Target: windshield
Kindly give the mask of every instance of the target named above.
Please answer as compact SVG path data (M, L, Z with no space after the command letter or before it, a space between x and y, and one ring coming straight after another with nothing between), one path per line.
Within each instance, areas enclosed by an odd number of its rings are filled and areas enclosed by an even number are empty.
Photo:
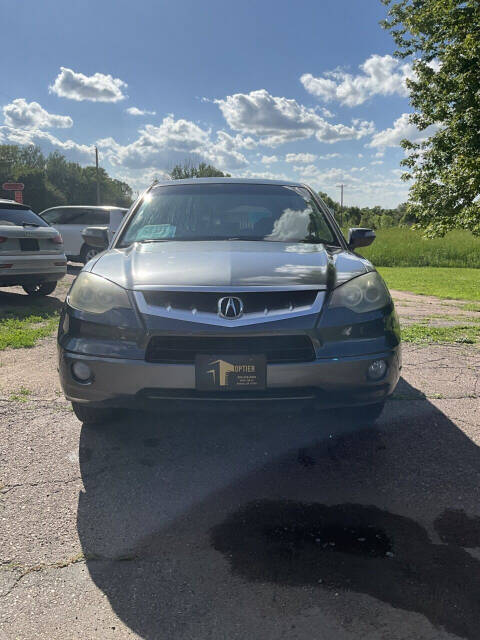
M186 184L157 187L147 194L139 208L122 233L117 246L124 247L134 242L149 242L173 240L217 240L228 239L339 244L324 215L318 208L307 189L278 185L215 183L194 185Z
M30 210L14 207L4 207L0 204L0 225L17 226L32 225L44 227L49 225L37 215Z

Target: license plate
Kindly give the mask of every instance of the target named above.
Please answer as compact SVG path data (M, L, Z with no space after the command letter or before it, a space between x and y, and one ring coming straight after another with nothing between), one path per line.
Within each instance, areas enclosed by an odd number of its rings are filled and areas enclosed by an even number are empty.
M20 246L22 251L38 251L39 249L39 245L38 240L30 238L21 238L20 241Z
M266 355L214 355L198 354L195 361L196 385L197 390L206 391L246 391L262 389L266 388Z

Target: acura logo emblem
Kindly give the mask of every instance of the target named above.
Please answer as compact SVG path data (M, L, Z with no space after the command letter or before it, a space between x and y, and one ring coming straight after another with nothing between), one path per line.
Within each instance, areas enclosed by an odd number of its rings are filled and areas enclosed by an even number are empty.
M241 299L237 297L224 297L218 300L218 314L222 317L228 319L235 319L240 317L243 313L243 303Z

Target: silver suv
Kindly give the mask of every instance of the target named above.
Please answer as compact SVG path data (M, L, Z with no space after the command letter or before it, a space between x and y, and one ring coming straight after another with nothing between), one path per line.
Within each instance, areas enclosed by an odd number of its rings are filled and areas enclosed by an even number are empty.
M399 326L391 297L383 281L370 262L353 252L356 247L369 245L376 235L369 229L351 229L347 243L325 204L304 184L271 181L211 178L183 180L154 185L135 203L106 252L86 265L71 288L62 313L58 338L61 382L78 418L88 424L107 420L112 409L120 407L150 407L205 402L308 402L320 407L364 407L358 415L371 422L381 413L385 399L396 387L401 366Z
M0 287L13 286L22 286L27 293L34 296L47 295L54 291L58 280L65 276L67 268L67 263L61 235L31 210L28 205L23 205L11 200L0 199Z

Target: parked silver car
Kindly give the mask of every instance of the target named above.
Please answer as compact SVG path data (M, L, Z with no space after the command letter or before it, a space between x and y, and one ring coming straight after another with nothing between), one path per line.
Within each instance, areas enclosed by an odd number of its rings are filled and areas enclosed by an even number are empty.
M67 261L64 253L62 237L57 230L51 227L27 206L11 200L0 199L0 287L21 286L29 295L47 295L53 292L58 281L65 276L67 268Z
M82 270L69 293L61 316L58 340L61 383L80 420L93 423L107 419L110 408L163 406L179 400L182 404L205 402L308 402L320 407L361 407L358 418L372 422L380 414L386 397L395 389L401 367L399 325L392 300L383 281L370 262L355 253L354 248L370 244L376 235L370 229L351 229L347 243L325 204L304 184L269 181L213 178L175 181L152 186L131 209L108 250Z

